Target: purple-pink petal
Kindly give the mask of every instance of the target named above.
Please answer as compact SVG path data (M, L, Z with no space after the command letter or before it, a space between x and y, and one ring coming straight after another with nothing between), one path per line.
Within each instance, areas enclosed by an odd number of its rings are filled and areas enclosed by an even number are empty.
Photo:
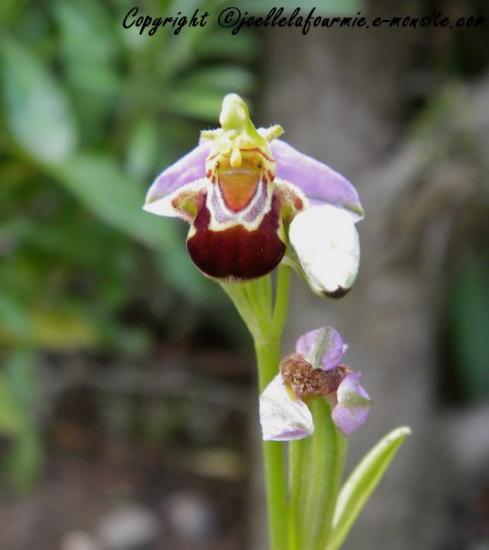
M306 360L312 363L316 355L318 347L322 348L318 366L313 364L313 367L328 370L338 365L348 346L343 341L341 336L333 327L325 327L313 330L301 336L296 343L296 352L303 356Z
M294 184L300 188L310 200L312 204L329 204L343 208L351 212L356 221L362 219L364 215L358 194L352 184L344 177L326 165L298 151L284 141L276 139L271 144L272 153L277 165L277 177Z
M338 388L337 393L337 403L332 412L332 418L337 427L343 432L343 434L348 436L361 426L366 420L368 416L371 404L370 398L364 388L360 385L359 380L362 373L354 372L345 377Z
M297 186L303 191L313 204L329 204L343 208L351 212L356 220L363 218L363 211L356 190L348 180L326 165L298 151L284 141L276 139L271 144L272 153L276 162L277 170L276 176ZM151 186L146 197L146 202L152 202L169 194L181 186L201 178L205 177L205 162L212 144L208 141L202 141L197 147L159 174Z
M167 168L159 174L149 189L146 198L146 202L152 202L165 196L184 185L205 177L205 162L210 150L210 142L203 142L183 157Z

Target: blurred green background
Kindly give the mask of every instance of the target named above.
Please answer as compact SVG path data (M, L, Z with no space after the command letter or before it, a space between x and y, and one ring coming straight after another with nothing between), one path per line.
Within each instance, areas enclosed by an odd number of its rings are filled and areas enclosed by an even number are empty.
M193 339L200 330L217 332L224 343L235 341L237 323L218 290L199 275L188 259L183 245L184 229L177 223L148 216L141 209L146 189L157 173L196 143L200 127L215 124L222 97L230 88L246 96L253 92L257 78L249 66L256 56L256 42L245 32L230 43L226 33L209 26L175 36L163 31L152 37L123 29L120 22L132 3L83 0L71 2L2 2L0 20L2 26L1 187L0 342L4 366L0 383L0 428L18 441L10 468L18 486L26 487L37 472L40 455L34 408L35 400L41 400L36 364L41 353L107 352L116 357L148 354L160 338L181 343ZM147 2L147 13L171 15L178 4L168 2ZM178 9L190 14L196 7L213 10L217 3L179 2Z
M124 0L3 0L0 4L0 460L4 505L32 497L59 466L53 456L79 456L113 464L112 448L128 456L126 463L154 471L162 456L176 448L172 462L186 461L178 451L192 444L203 451L188 468L189 476L217 475L241 488L246 481L246 411L253 376L246 332L217 286L204 279L189 262L183 245L186 228L181 223L144 214L141 208L147 187L157 173L195 145L200 128L215 127L222 96L232 90L259 107L263 68L262 35L246 30L231 38L229 32L212 24L176 35L160 30L151 38L122 28L120 21L133 4ZM452 375L441 374L439 400L450 405L475 403L489 396L489 304L488 201L469 202L462 231L454 245L440 311L440 360ZM424 68L437 78L476 78L489 68L488 34L460 33L442 47L424 44ZM447 95L418 93L403 116L415 114L408 128L425 136L451 113ZM147 0L141 3L147 14L191 13L198 7L215 13L226 4L221 2ZM366 6L359 2L317 2L321 13L352 13ZM246 503L230 499L234 513L228 524L234 526ZM414 2L417 9L433 9L445 2ZM483 2L467 2L470 14L483 10ZM38 549L59 548L57 539L47 539ZM241 531L235 533L222 548L242 547L235 540ZM5 543L5 550L22 550L30 544ZM120 481L114 499L128 496Z

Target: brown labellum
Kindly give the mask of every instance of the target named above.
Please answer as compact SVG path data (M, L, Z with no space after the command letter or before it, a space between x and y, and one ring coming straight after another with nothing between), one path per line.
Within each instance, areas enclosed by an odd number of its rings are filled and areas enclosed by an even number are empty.
M346 365L340 365L326 371L320 369L316 369L299 354L292 354L282 359L279 367L284 381L289 386L299 398L304 399L319 397L323 397L336 391L341 382L351 371Z
M258 227L254 230L249 230L243 225L239 224L220 230L215 231L209 228L211 220L211 214L207 206L203 206L199 211L194 222L195 233L187 240L187 248L192 259L202 272L211 277L228 280L236 279L241 280L248 280L262 276L272 271L280 262L285 253L286 247L279 235L279 228L280 224L278 198L274 196L271 210L266 214Z

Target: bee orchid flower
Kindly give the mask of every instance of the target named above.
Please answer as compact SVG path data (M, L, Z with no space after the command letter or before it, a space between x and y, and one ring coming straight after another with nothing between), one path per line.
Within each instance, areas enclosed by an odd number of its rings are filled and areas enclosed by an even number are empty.
M294 352L280 360L279 350L288 312L291 266L303 277L317 295L341 297L353 286L358 271L360 252L356 223L364 217L356 190L347 179L324 164L298 151L278 137L284 132L279 125L257 129L251 121L246 103L237 94L228 94L223 101L217 129L201 131L199 145L157 176L147 193L144 209L155 215L181 218L189 224L186 246L192 261L204 275L220 283L240 314L254 341L258 372L260 422L264 441L263 451L270 548L276 550L287 548L340 548L351 526L409 431L404 427L388 434L367 454L340 489L346 450L346 438L366 421L371 405L370 397L360 383L361 375L342 362L347 347L339 333L331 327L320 328L306 333L297 340ZM309 473L307 483L303 483L303 465ZM281 264L274 282L269 274ZM286 445L275 443L308 438Z
M301 153L277 138L283 131L279 125L257 130L251 121L246 103L237 94L229 94L224 98L220 117L221 129L202 131L199 145L159 175L148 191L144 209L156 215L182 218L190 224L187 240L187 249L195 265L207 276L224 282L245 281L267 275L282 261L287 261L303 275L315 293L340 297L350 289L356 277L359 261L359 242L355 223L364 216L356 189L342 176L324 164Z
M314 432L313 418L307 403L314 399L326 399L332 407L331 418L344 435L349 435L364 423L368 415L371 402L367 392L359 383L360 373L352 370L340 362L347 348L338 332L334 328L327 327L310 331L297 340L295 353L286 357L281 361L279 372L260 395L260 419L264 440L285 441L307 437Z

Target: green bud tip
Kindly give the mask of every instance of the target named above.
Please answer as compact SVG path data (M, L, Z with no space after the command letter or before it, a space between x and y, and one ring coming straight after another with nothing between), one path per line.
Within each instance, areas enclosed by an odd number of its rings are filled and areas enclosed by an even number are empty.
M219 118L221 128L213 130L205 130L201 132L201 139L206 140L213 141L213 151L221 151L219 152L231 151L231 166L239 166L241 163L241 154L240 149L257 147L271 155L269 143L284 132L280 125L275 125L267 129L262 129L259 133L256 129L249 115L249 110L245 101L238 94L232 93L224 97Z

